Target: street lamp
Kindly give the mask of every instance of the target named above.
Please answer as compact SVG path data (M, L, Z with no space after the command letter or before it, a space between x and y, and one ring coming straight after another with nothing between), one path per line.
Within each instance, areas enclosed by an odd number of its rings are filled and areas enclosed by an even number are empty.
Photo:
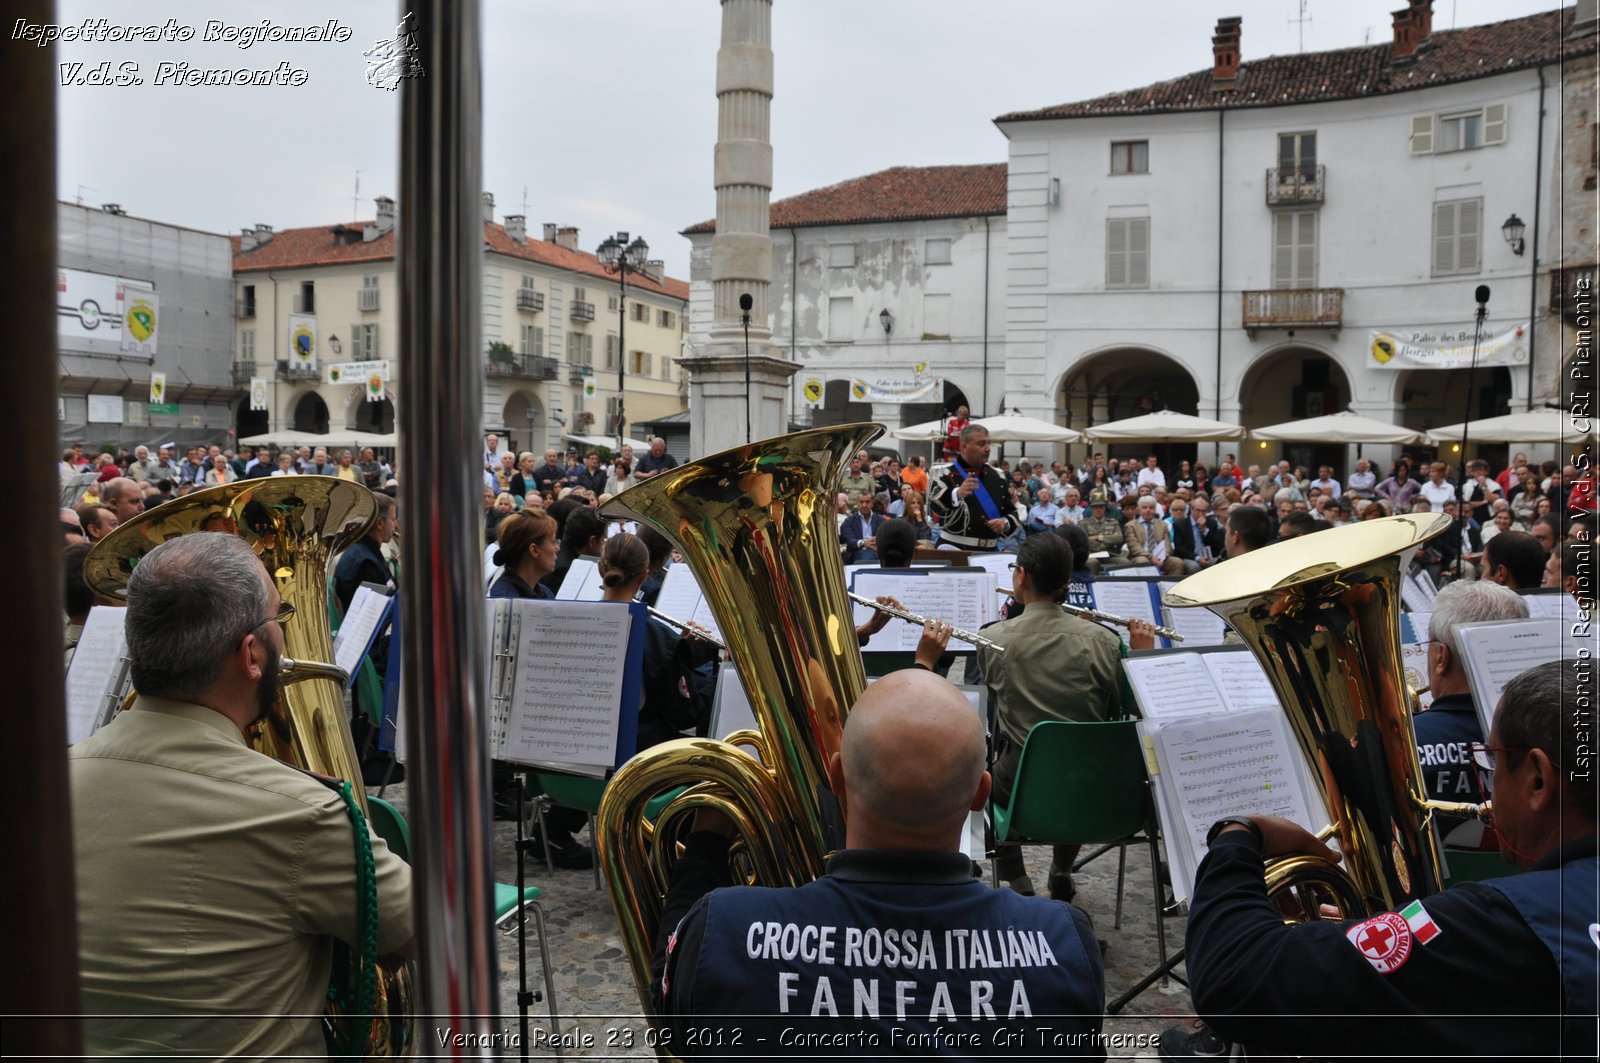
M620 230L615 236L609 237L601 244L596 253L598 260L607 271L617 273L619 280L618 312L619 316L618 359L618 391L616 411L617 450L620 454L624 441L625 346L626 292L626 277L629 272L638 272L648 259L648 245L642 237L635 237L630 244L629 233Z
M1525 223L1514 213L1503 223L1502 230L1503 236L1512 249L1514 254L1519 256L1524 253L1524 241Z

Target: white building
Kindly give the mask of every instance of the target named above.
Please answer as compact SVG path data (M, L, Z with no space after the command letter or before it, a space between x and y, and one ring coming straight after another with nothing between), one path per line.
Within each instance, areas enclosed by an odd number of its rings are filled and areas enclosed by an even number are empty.
M1004 384L1006 225L1005 165L898 167L772 203L772 344L802 366L791 394L791 420L828 424L877 419L894 427L934 419L964 403L976 411L998 408ZM714 222L703 222L684 231L691 241L690 344L709 331L711 320L710 256ZM806 401L804 386L809 379L823 382L821 406ZM915 401L890 401L908 394Z
M1559 246L1557 125L1540 117L1561 107L1561 59L1593 56L1593 36L1573 36L1573 9L1452 31L1433 32L1428 0L1414 0L1396 16L1391 43L1241 62L1240 19L1219 20L1211 69L1100 98L1004 115L996 121L1009 142L1006 405L1077 428L1162 407L1256 426L1345 409L1422 428L1534 406L1559 395L1561 346L1530 327L1550 314L1544 279L1553 263L1534 260L1501 229L1515 214L1541 233L1546 251ZM1469 407L1467 370L1383 370L1370 352L1377 329L1423 344L1471 340L1477 286L1491 287L1486 336L1523 328L1505 347L1505 365L1479 369ZM1290 457L1349 468L1345 449L1289 446Z

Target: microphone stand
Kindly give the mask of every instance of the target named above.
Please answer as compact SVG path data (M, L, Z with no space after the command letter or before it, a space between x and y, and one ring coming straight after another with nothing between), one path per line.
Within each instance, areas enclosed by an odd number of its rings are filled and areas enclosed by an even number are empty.
M1454 528L1457 578L1462 571L1463 539L1468 526L1468 516L1465 499L1465 487L1468 457L1467 452L1469 429L1475 391L1475 379L1477 359L1490 291L1488 285L1479 285L1475 292L1477 307L1475 314L1474 340L1469 368L1468 391L1465 407L1456 490L1457 516Z
M751 405L751 373L749 343L749 331L751 320L750 311L753 305L752 297L747 293L740 295L741 319L743 328L746 393L745 397L747 446L753 441Z

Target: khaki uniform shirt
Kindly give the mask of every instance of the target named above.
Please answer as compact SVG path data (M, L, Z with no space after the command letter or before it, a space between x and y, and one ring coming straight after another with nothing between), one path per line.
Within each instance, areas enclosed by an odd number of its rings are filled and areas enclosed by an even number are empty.
M328 985L333 939L357 941L356 871L350 819L342 800L321 782L247 747L234 723L204 706L141 696L133 708L69 751L86 1047L94 1055L160 1054L304 1058L326 1057L319 1019ZM374 835L372 845L379 893L379 954L401 950L413 937L410 869Z
M999 726L1015 746L1020 747L1033 725L1046 720L1092 721L1104 719L1121 704L1120 668L1121 642L1118 636L1097 624L1069 615L1054 602L1036 601L1027 605L1020 616L983 628L983 635L1006 648L1003 653L980 645L977 650L987 684L994 695Z
M851 507L854 508L859 494L864 491L873 494L877 494L877 484L874 478L865 471L855 475L846 474L841 480L839 490L847 493Z
M1094 517L1091 510L1090 514L1077 522L1078 527L1089 537L1092 551L1106 550L1115 558L1122 554L1124 542L1123 532L1120 520L1109 516L1098 518Z

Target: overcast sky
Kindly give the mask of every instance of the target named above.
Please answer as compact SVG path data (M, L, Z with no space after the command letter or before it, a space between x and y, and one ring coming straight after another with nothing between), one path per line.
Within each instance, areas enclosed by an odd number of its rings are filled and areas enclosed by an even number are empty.
M223 233L261 222L282 229L372 217L374 196L398 194L398 95L366 84L363 50L392 35L401 7L389 3L259 0L250 3L59 0L57 18L65 25L100 16L113 23L175 23L196 29L191 42L62 44L61 63L137 63L143 86L69 85L58 89L60 197L93 205L118 202L132 215ZM894 166L1004 161L1005 140L991 122L995 116L1139 86L1210 66L1210 35L1219 16L1241 15L1243 61L1301 50L1321 50L1388 41L1394 0L775 0L774 199ZM687 278L688 243L678 231L715 213L710 167L716 134L715 61L721 21L717 0L486 0L484 9L484 185L496 195L496 217L524 212L535 234L543 222L577 225L587 251L618 228L643 236L674 275ZM154 84L160 62L204 67L299 68L308 72L301 87L174 87ZM205 43L206 23L317 25L332 15L352 31L347 43ZM1435 0L1435 29L1474 25L1551 9L1558 0ZM6 49L28 47L7 25Z

